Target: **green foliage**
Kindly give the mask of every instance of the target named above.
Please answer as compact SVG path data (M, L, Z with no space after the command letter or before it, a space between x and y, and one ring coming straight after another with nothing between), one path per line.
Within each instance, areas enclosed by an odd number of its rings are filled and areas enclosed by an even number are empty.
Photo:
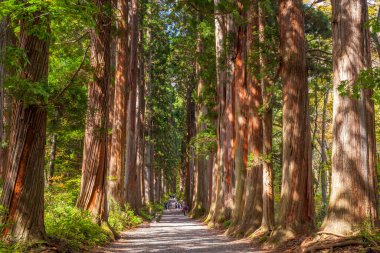
M361 91L364 89L373 89L377 91L380 89L380 68L371 68L362 70L357 78L354 83L348 81L343 81L339 84L338 89L340 96L348 96L355 99L359 99L361 95ZM378 92L375 92L373 96L377 103L380 103L380 93Z
M225 230L226 229L230 227L232 223L232 221L231 220L227 220L223 222L223 226Z
M109 214L109 218L108 220L111 227L117 231L115 232L120 232L126 229L132 228L142 223L142 219L140 217L136 216L134 212L130 207L129 205L122 206L119 204L115 202L111 201L110 206Z
M0 205L0 218L5 217L3 216L7 214L7 212L6 208L3 207L5 206ZM0 223L0 231L2 231L6 226L7 225L1 222Z
M148 203L148 204L139 210L139 215L144 219L152 222L158 213L159 215L163 213L164 208L162 204L154 203L155 204ZM164 202L163 200L162 202Z
M202 155L208 157L209 153L216 152L217 146L216 132L214 128L208 128L204 130L199 132L198 132L196 136L192 138L191 143L190 143L192 147L194 147L196 151L196 155Z
M51 184L45 193L45 226L48 236L58 239L67 243L69 247L75 250L92 247L98 245L107 243L111 238L109 233L95 223L95 219L89 212L80 210L76 206L76 200L79 193L80 179L78 178L65 180L64 176L57 176L51 179Z
M141 208L139 211L140 216L145 220L149 221L153 221L154 217L154 215L150 213L148 208L144 207L145 208Z
M0 252L5 253L12 253L21 252L21 249L19 245L18 244L10 245L9 245L4 242L0 240Z
M371 246L378 247L378 243L380 242L380 234L379 230L374 228L371 221L368 219L366 220L365 220L359 229L360 229L360 232L358 236L362 238L366 246Z
M316 217L315 219L316 227L320 228L322 224L327 213L327 206L325 206L322 199L322 195L320 193L316 193L318 194L315 194L315 207Z
M110 235L101 227L94 223L94 217L88 212L79 210L75 206L71 206L66 203L63 204L52 206L45 211L45 224L47 235L67 241L69 246L76 250L82 249L84 247L91 247L107 243L110 239Z

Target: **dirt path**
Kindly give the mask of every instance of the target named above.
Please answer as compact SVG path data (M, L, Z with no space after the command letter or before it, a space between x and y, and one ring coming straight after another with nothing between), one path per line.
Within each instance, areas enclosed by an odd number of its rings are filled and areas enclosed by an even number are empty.
M169 252L173 253L190 252L218 253L237 252L263 252L251 249L249 242L241 240L237 241L220 234L195 221L185 217L182 213L171 211L164 214L160 222L150 224L150 226L138 228L137 230L126 232L122 234L122 238L105 248L94 252L107 252L111 253L132 252L140 253L141 252Z

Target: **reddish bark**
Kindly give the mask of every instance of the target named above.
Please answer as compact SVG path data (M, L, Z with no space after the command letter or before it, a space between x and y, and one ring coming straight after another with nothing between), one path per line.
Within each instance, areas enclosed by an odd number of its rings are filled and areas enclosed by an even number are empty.
M305 39L304 28L304 16L302 12L302 1L286 0L280 0L279 5L280 35L280 51L282 59L282 64L281 75L283 91L283 172L280 207L279 206L278 233L284 240L293 237L297 234L303 232L307 232L314 227L314 211L313 178L311 161L311 143L308 98L308 89L306 73Z
M125 183L126 141L126 131L127 117L126 113L127 107L127 99L129 95L129 92L127 80L128 76L127 75L128 44L126 42L128 39L128 30L127 26L128 12L128 8L127 1L123 0L117 0L117 9L116 13L117 17L116 26L117 24L116 49L116 64L114 98L114 113L112 129L112 141L110 153L109 184L109 196L113 199L120 203L124 202L125 190L124 181Z
M12 107L13 112L11 125L9 151L9 157L6 168L7 174L1 198L1 204L8 210L8 214L4 218L3 223L11 224L3 230L3 237L15 239L21 241L39 240L45 239L44 218L44 162L46 135L47 111L41 100L41 104L28 104L15 98ZM20 49L25 52L27 61L21 72L20 77L34 85L37 85L42 82L47 82L49 49L49 40L40 38L27 30L32 25L27 20L22 19L20 23ZM40 31L46 32L48 36L50 31L48 21L40 18L40 12L34 12L33 25L39 27ZM40 99L36 94L35 101Z
M263 213L261 227L264 231L267 230L271 231L274 227L274 176L272 160L272 137L273 111L271 103L272 98L272 94L270 90L270 84L268 79L267 66L267 57L263 51L263 47L265 47L266 40L265 35L265 13L259 2L258 11L258 31L260 46L260 69L261 75L262 101L262 105L264 109L262 117L263 139L263 189Z
M238 225L243 215L244 205L245 199L244 195L245 191L245 185L247 173L247 153L248 139L247 130L248 106L247 102L248 96L247 92L246 71L247 65L246 56L246 49L249 43L246 43L247 35L247 24L240 24L237 32L236 53L234 72L233 88L235 92L235 109L234 114L236 126L235 128L236 132L236 146L234 158L236 171L236 183L235 202L232 219L234 225ZM242 19L247 18L246 12L242 3L238 1L238 8ZM233 226L229 230L230 233L236 228Z
M254 74L253 69L259 69L259 62L254 57L254 53L259 50L258 44L258 5L255 0L248 8L248 13L247 42L246 46L247 54L247 72L246 76L247 102L247 119L248 119L245 148L245 153L244 157L246 172L246 177L243 195L244 205L241 211L240 225L236 233L248 236L253 232L261 225L263 204L262 194L263 188L262 180L263 176L261 156L262 152L263 133L262 130L262 122L259 111L262 106L262 100L260 83L258 79Z
M101 10L95 16L96 28L90 32L91 42L91 66L93 70L93 80L88 86L88 106L86 118L86 123L83 158L82 165L82 175L80 195L77 201L77 207L88 210L100 220L105 220L107 215L107 194L106 190L107 162L107 153L108 97L108 92L110 80L110 44L111 40L110 27L111 21L107 14L104 12L104 8L111 4L111 0L94 0L94 4Z
M235 98L234 91L232 84L234 69L234 46L235 44L233 40L235 29L233 20L231 14L219 14L215 16L215 32L216 54L217 85L218 99L218 110L217 137L218 141L217 154L217 158L218 162L217 171L218 178L216 184L216 192L215 207L210 218L211 222L216 223L222 222L231 218L231 212L234 206L234 198L233 194L235 186L234 153L235 138L234 129L234 102ZM214 0L215 8L217 12L219 8L220 0Z
M126 199L133 209L137 210L141 203L141 193L139 189L139 174L137 170L136 163L137 150L136 139L136 103L137 91L138 69L137 53L138 47L138 13L137 0L132 0L131 9L131 15L130 50L128 77L128 84L131 88L131 91L129 95L127 133L127 153L126 164L127 168L126 177L127 182Z

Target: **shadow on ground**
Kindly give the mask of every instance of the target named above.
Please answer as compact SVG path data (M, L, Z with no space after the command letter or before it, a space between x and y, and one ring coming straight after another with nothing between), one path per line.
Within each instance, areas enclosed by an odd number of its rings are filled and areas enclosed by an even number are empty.
M178 211L166 211L159 223L153 223L148 227L143 227L136 230L123 233L121 239L111 244L105 248L92 251L95 253L106 252L113 253L132 252L136 253L147 252L203 252L207 253L250 252L261 252L252 248L249 241L243 240L235 240L222 235L216 231L210 229L196 221L190 219Z

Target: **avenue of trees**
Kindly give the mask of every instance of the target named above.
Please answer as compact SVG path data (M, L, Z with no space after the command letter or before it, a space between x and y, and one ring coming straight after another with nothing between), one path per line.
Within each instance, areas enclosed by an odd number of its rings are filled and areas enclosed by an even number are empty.
M378 182L380 127L380 1L340 0L305 2L298 0L105 0L0 0L0 122L1 236L3 242L48 241L52 238L69 240L72 226L60 227L60 222L79 224L85 220L92 224L94 233L117 237L117 233L142 221L136 215L149 219L161 210L158 205L174 194L190 206L190 217L201 218L211 226L224 228L230 236L263 238L272 242L281 242L311 235L315 242L303 245L306 252L354 239L358 245L357 236L363 231L378 239ZM104 242L103 237L93 245Z

